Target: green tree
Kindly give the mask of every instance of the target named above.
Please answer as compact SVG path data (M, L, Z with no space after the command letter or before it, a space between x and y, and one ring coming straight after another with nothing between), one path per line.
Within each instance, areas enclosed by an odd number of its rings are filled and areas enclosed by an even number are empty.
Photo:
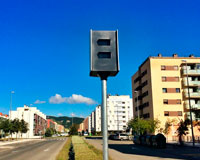
M131 120L128 123L128 127L131 128L132 128L133 133L136 134L140 135L144 135L148 133L154 133L156 130L157 129L159 128L160 121L158 120L145 120L141 118L140 119L136 118Z
M20 122L20 126L19 130L21 134L21 138L22 138L22 134L25 133L27 133L28 129L28 123L26 122L22 119Z
M4 133L7 134L10 132L11 124L10 126L10 121L7 119L3 119L0 124L0 129L3 130Z
M15 119L11 121L12 127L12 131L16 133L16 139L18 134L19 133L21 125L20 127L20 120L16 118L17 119Z
M79 125L78 124L74 124L70 127L69 131L70 135L78 135L78 131Z
M177 133L178 131L179 142L181 146L183 145L182 136L187 134L186 131L188 131L188 125L190 124L190 120L188 119L187 119L184 121L183 122L182 118L178 124Z
M45 133L45 137L51 137L54 133L53 129L51 128L47 128Z

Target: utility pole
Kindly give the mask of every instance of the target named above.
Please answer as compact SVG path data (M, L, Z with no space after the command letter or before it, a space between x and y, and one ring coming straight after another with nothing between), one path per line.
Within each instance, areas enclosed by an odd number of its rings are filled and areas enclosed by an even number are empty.
M13 91L11 91L10 96L10 116L9 114L11 120L11 116L12 106L12 94L16 93Z

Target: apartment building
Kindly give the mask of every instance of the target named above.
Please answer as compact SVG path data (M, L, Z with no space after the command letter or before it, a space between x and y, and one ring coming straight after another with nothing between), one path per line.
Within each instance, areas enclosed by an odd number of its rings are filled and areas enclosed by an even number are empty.
M110 132L115 132L126 131L128 121L132 119L133 118L133 114L132 99L127 95L117 95L111 96L113 95L108 95L107 98L107 104L108 130ZM101 132L101 107L99 104L95 109L94 113L93 111L90 117L91 118L91 122L90 120L87 122L92 123L88 125L92 126L90 127L94 126L94 131L97 132ZM93 124L94 122L94 125L91 125Z
M119 95L111 96L113 95L108 95L107 100L107 107L108 125L108 131L126 131L127 127L127 122L133 118L133 113L132 100L129 95Z
M99 104L95 109L95 131L97 132L101 132L101 107Z
M161 129L164 129L166 121L169 120L175 119L177 120L189 118L189 99L191 104L192 110L192 114L193 120L200 120L200 116L198 114L194 114L194 112L198 112L200 108L200 57L194 57L192 54L188 57L178 57L177 53L170 57L163 57L160 53L157 57L149 57L140 65L138 70L132 77L132 93L133 101L134 117L138 117L146 119L157 119L161 121ZM176 128L172 128L171 132L172 136L176 134ZM194 134L200 134L196 129Z
M28 132L23 134L22 133L22 138L38 138L45 134L47 122L46 124L46 115L41 112L35 107L30 107L26 105L23 106L25 107L18 107L16 111L11 111L9 115L10 115L10 119L13 120L16 118L20 119L18 120L22 120L22 119L28 123Z
M51 119L47 119L47 128L49 128L56 129L55 122Z

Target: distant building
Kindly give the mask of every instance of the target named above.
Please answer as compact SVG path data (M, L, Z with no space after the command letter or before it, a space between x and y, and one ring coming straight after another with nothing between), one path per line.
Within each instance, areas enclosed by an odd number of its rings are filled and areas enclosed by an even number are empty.
M47 119L47 128L49 128L56 129L55 122L51 119Z
M83 131L88 132L89 128L88 127L89 122L88 124L89 117L86 117L80 125L79 123L79 127L78 132L82 132Z
M41 112L35 107L30 107L26 105L23 106L25 107L18 107L16 111L11 111L10 114L10 119L13 120L16 118L20 119L18 120L22 120L22 119L28 123L28 129L29 129L27 133L23 134L22 133L22 138L38 138L45 134L47 122L46 121L46 115Z
M95 109L95 131L97 132L101 132L101 107L99 104Z
M195 112L200 111L200 57L195 57L192 55L188 57L178 57L177 53L170 57L163 57L160 53L157 57L149 57L139 66L138 70L132 77L132 92L134 113L134 117L139 117L145 119L157 119L161 121L160 127L162 132L165 128L165 122L172 120L178 121L171 126L170 132L168 135L169 140L177 137L177 124L181 119L184 120L188 117L190 120L189 111L189 102L190 100L192 111L192 117L193 121L200 121L200 114L195 114ZM200 133L197 128L194 128L194 132L196 136ZM188 132L189 132L188 136L191 136L191 131L189 128Z
M56 131L59 132L63 133L65 130L63 129L65 129L63 125L57 124L57 128Z
M129 95L117 95L113 96L109 95L107 97L107 108L108 126L108 131L111 132L125 132L128 126L127 125L128 121L132 119L133 117L133 113L132 100ZM89 118L89 126L91 126L91 133L94 129L95 132L101 132L101 107L99 104L92 113ZM90 133L90 129L89 127L89 131Z
M6 114L4 114L0 112L0 118L3 118L8 119L10 117Z

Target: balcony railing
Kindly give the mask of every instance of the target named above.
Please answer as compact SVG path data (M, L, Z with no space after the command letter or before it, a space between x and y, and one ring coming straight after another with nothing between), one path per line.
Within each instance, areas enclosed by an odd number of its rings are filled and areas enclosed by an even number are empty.
M193 81L189 80L187 85L187 78L184 78L183 81L184 86L196 86L200 86L200 81ZM188 84L189 84L190 85L188 85Z
M186 74L191 75L200 75L200 69L193 70L189 69L186 70L185 68L183 71L183 75L188 75Z
M200 118L196 117L196 116L193 112L192 115L192 120L196 120L199 121L200 119ZM190 113L188 111L187 116L187 118L190 119Z
M200 92L190 92L190 98L200 98ZM189 98L189 95L187 91L186 90L184 94L185 96L185 97Z
M200 109L200 104L192 104L191 107L193 109ZM187 109L191 109L189 107L189 104L187 102L186 105L185 105Z

